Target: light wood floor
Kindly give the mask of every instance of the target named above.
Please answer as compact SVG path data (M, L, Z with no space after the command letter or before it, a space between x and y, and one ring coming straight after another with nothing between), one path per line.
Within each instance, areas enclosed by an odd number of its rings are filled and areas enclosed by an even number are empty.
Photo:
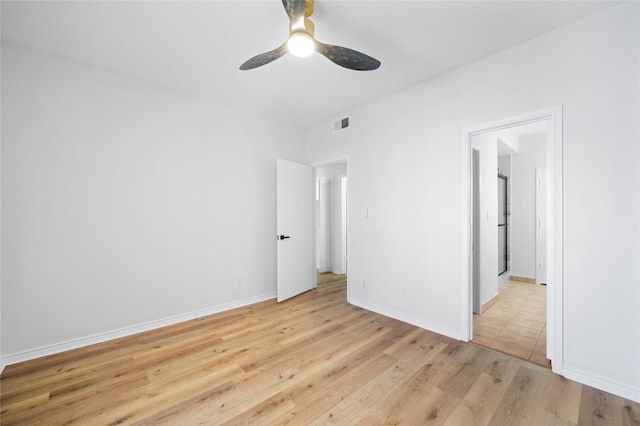
M481 315L473 315L473 342L528 361L550 368L550 363L546 356L546 286L516 281L508 281L500 288L498 301Z
M628 425L640 422L640 404L567 380L542 367L471 344L463 343L347 304L344 279L326 274L318 288L281 304L269 301L117 340L7 367L1 377L1 421L3 425L115 424L174 425L216 424L297 425L317 424L368 425L390 424L509 425Z

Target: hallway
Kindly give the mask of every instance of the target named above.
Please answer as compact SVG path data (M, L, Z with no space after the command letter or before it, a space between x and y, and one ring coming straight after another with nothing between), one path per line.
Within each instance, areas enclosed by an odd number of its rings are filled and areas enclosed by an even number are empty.
M550 361L546 359L546 286L514 281L508 281L499 291L498 301L482 314L473 316L473 338L472 342L531 362L536 364L550 368Z

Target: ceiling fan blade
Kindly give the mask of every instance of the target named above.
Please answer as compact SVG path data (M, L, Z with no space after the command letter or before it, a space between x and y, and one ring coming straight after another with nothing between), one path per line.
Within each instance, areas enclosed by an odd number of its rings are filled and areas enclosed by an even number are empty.
M306 1L304 0L282 0L283 5L288 15L291 22L297 21L301 18L304 18L305 13Z
M381 62L363 53L350 49L338 46L324 44L316 41L316 51L323 55L336 64L349 69L363 71L376 70L381 64Z
M240 70L248 70L256 68L267 64L279 58L288 52L287 48L286 43L271 51L260 54L251 58L245 62L240 66Z

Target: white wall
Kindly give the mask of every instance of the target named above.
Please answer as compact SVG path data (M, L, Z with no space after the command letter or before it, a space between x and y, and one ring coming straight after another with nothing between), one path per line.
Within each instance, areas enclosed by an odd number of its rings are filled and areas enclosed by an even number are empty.
M275 296L275 195L276 157L304 162L306 155L301 130L180 94L155 85L8 44L2 45L2 355L7 363L106 338Z
M343 247L342 200L342 185L341 178L347 175L347 162L342 162L324 166L320 166L316 168L316 178L332 178L332 220L333 224L332 237L332 260L331 258L332 272L335 274L346 274L346 266L344 260Z
M546 133L539 133L519 138L519 154L512 155L512 198L511 233L512 251L511 274L516 276L532 278L536 278L536 167L546 166Z
M467 283L461 280L463 230L460 225L466 212L461 211L462 165L461 130L469 127L563 105L564 282L564 375L640 401L640 207L639 203L640 183L640 63L639 3L629 1L538 38L351 111L349 132L334 132L332 121L322 123L307 132L311 162L320 162L349 157L349 301L463 340L465 302L460 298Z
M511 155L504 155L500 156L499 154L498 159L498 173L499 173L508 178L512 177L511 176Z
M478 215L479 232L480 242L474 242L474 248L479 247L479 264L473 267L479 269L479 296L481 305L486 303L498 294L498 243L497 210L498 202L497 179L497 166L498 162L497 151L498 142L495 133L486 133L473 136L472 141L473 148L479 151L479 211L474 213Z

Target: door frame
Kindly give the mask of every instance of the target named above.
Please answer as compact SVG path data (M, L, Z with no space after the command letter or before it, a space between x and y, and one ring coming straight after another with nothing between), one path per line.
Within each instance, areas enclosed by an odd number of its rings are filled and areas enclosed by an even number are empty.
M546 235L542 235L541 228L542 225L546 231L547 225L546 214L543 215L541 199L546 193L543 194L541 190L541 180L544 175L545 182L545 191L548 191L546 182L547 174L547 166L541 166L535 168L536 190L535 215L536 225L536 246L535 248L536 252L535 279L537 285L543 284L540 274L540 268L541 262L545 262L545 282L546 280L546 260L543 255L542 245L544 241L545 253L547 244Z
M473 235L472 186L472 147L471 140L474 135L491 132L537 121L548 120L546 144L547 176L547 282L547 356L552 362L552 372L562 375L563 368L563 248L562 179L563 175L562 148L562 105L555 107L465 128L462 131L462 213L462 272L461 278L462 286L462 302L461 322L464 341L469 342L473 336L473 315L472 311L473 301L473 263L472 240Z

